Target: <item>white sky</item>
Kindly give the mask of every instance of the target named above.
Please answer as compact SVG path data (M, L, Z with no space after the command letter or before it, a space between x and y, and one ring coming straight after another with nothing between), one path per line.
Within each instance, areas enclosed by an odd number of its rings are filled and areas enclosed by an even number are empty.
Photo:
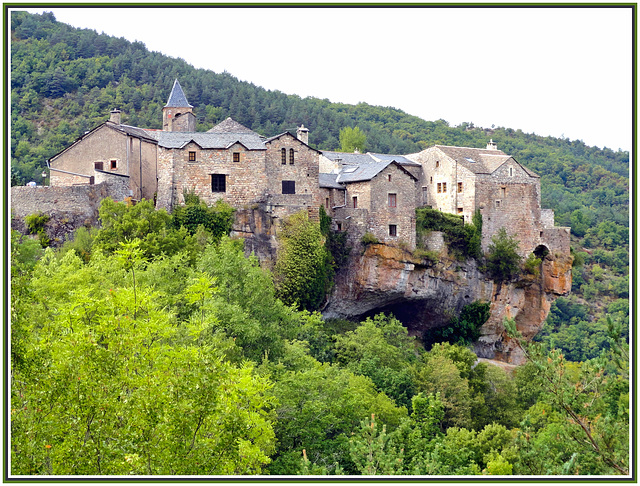
M632 139L632 11L628 8L174 8L161 8L157 6L144 8L49 8L60 22L144 43L150 50L183 59L195 67L227 72L240 79L271 90L353 104L360 102L398 108L427 120L445 119L453 126L467 121L483 127L502 126L537 134L583 140L586 144L630 151Z

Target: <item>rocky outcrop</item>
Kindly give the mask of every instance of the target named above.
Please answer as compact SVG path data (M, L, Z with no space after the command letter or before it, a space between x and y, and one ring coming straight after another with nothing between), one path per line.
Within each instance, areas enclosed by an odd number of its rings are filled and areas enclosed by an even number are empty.
M464 306L478 300L491 303L491 317L481 329L481 338L473 345L479 357L517 364L523 363L524 357L515 343L506 336L503 324L505 318L515 319L517 329L529 340L541 329L553 301L558 296L569 292L571 284L571 256L548 255L543 261L538 276L528 275L516 281L502 284L494 282L481 271L474 260L461 262L449 257L444 250L436 261L422 260L399 248L375 244L368 246L351 258L349 264L337 276L335 288L323 310L325 318L359 318L379 312L391 312L405 324L411 334L420 336L432 329L446 325L451 316L458 315Z

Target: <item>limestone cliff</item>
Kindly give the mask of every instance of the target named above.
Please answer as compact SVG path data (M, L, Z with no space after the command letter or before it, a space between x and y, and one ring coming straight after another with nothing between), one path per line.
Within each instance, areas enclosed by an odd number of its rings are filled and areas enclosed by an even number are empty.
M520 350L505 334L502 323L505 317L514 318L518 329L527 339L531 339L541 328L552 303L557 297L568 293L571 286L571 257L567 255L547 255L541 265L539 276L528 275L514 282L497 284L480 271L475 261L459 262L443 253L435 263L414 258L410 252L388 246L376 244L367 246L360 254L353 254L347 267L338 274L334 289L323 311L324 317L356 318L380 312L391 312L407 326L411 334L420 336L432 329L446 325L450 317L458 314L464 306L478 300L491 302L491 317L481 329L481 337L474 345L478 357L495 359L519 365L525 360Z

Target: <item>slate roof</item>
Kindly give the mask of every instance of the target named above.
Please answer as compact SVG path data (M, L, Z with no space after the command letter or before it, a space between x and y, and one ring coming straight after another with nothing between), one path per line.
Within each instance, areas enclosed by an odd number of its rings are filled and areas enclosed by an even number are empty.
M339 174L335 174L319 173L319 186L323 188L338 189L345 189L344 186L340 185L336 180Z
M337 174L336 183L342 183L359 182L373 179L379 173L391 164L395 163L397 165L414 179L416 178L401 166L404 165L394 159L398 158L405 159L401 156L384 156L384 160L376 160L372 154L350 153L322 151L322 155L333 161L341 160L342 164L342 170ZM407 159L410 164L406 165L416 165Z
M205 133L240 133L253 134L259 136L257 133L237 122L230 117L216 125Z
M189 104L182 88L180 84L176 78L171 92L169 98L165 107L194 107Z
M335 152L327 151L320 152L327 158L333 161L340 159L343 163L348 164L368 163L377 162L368 154Z
M109 124L109 126L118 130L124 132L129 135L144 139L151 142L157 142L157 139L146 130L141 128L132 126L124 125L117 125Z
M512 157L499 150L460 147L436 145L435 147L441 151L447 156L454 160L472 172L477 174L484 173L488 174L492 173L507 161L510 160L519 165L532 177L540 177L524 166L520 164Z
M263 140L258 134L234 133L187 132L176 132L158 131L153 133L158 141L158 145L162 147L174 149L183 147L189 143L194 142L204 149L224 149L228 148L236 143L239 143L249 150L266 150Z
M379 161L394 161L398 163L403 166L416 166L420 167L422 165L409 159L404 156L400 155L369 153L368 153L370 156Z

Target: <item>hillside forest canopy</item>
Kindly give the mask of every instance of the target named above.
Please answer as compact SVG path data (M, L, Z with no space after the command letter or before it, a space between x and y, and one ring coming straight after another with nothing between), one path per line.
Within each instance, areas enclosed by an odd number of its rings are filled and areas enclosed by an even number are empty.
M327 244L314 249L315 267L322 267L307 302L281 300L280 290L299 283L287 280L288 268L283 262L276 277L242 252L242 243L228 238L232 209L222 206L208 208L195 201L169 215L144 202L132 207L104 200L100 228L82 228L60 248L49 248L45 239L11 232L11 474L521 474L629 474L629 153L586 146L582 141L540 136L505 127L450 126L445 120L425 121L390 107L345 104L269 91L226 74L196 69L181 60L146 50L145 45L58 23L52 14L11 13L11 185L41 182L46 160L107 119L110 109L122 109L124 124L160 129L161 111L174 80L179 79L197 115L197 130L205 130L229 116L265 136L309 126L311 146L323 150L341 149L340 130L358 128L358 143L370 152L407 154L435 144L484 147L488 138L541 177L542 207L554 209L556 225L570 226L574 261L572 294L556 300L543 329L533 343L522 342L530 361L511 373L477 360L464 343L453 338L426 345L413 339L392 315L379 315L360 322L324 321L316 311L342 249L334 235L301 220L291 229L290 243L313 237ZM481 302L455 318L464 323L483 314ZM32 217L33 234L37 236L45 221ZM133 223L143 218L150 222L142 230Z

